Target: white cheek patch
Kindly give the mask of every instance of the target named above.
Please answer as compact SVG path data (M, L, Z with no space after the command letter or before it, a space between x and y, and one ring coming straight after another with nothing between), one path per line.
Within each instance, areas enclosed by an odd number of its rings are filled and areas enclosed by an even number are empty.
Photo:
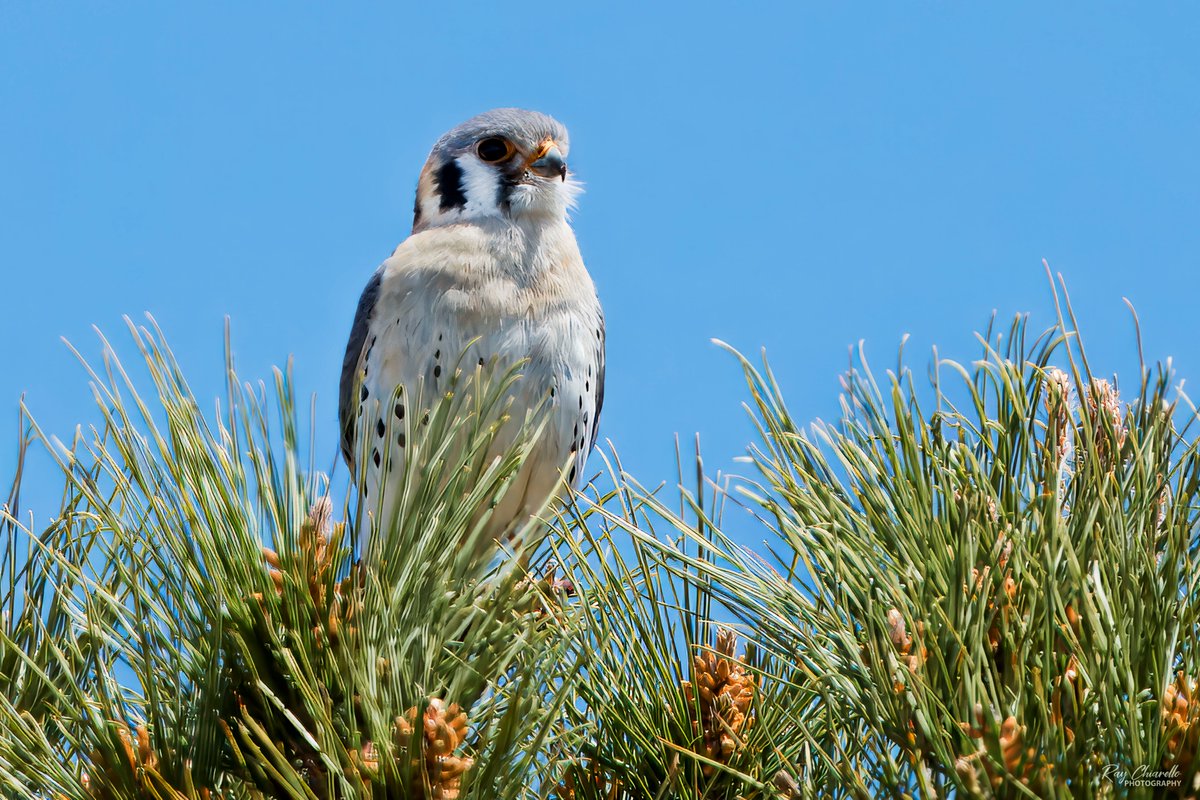
M459 157L456 162L462 171L461 186L463 193L467 197L467 202L463 209L463 215L468 218L498 215L502 212L498 204L499 196L499 176L496 170L470 157Z
M430 190L423 193L419 196L420 214L420 220L426 223L430 221L438 219L441 215L439 204L438 195L434 192Z

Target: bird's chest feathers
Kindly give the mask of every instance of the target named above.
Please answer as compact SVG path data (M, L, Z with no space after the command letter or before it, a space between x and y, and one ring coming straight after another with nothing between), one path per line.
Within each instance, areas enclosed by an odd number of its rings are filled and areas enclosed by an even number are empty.
M447 317L466 327L477 328L548 319L558 310L575 306L584 307L594 300L594 292L569 229L564 224L561 231L553 228L534 234L515 226L492 229L464 226L436 229L411 237L395 254L385 269L383 291L400 301L420 304L436 315Z
M420 374L428 380L432 370L440 374L459 366L472 366L478 361L508 364L528 358L530 371L538 371L574 360L572 340L588 326L597 304L591 282L583 267L574 239L564 224L565 236L553 230L532 238L520 231L480 229L472 225L430 230L409 238L386 263L382 279L380 301L372 328L383 357L379 379L410 382Z

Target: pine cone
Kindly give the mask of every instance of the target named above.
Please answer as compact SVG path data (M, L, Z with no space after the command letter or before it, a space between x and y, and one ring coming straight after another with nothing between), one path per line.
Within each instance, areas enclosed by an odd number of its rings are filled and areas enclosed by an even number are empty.
M351 578L336 584L332 593L327 591L330 571L336 567L337 544L344 531L344 522L334 526L332 519L332 503L328 496L320 498L313 504L300 528L297 541L300 554L299 565L301 573L298 577L307 586L314 606L318 612L318 618L313 621L312 633L318 643L337 638L344 625L353 615L353 606L348 601ZM284 573L280 557L274 550L263 546L262 553L277 595L283 595Z
M694 729L702 735L702 748L699 753L709 759L723 764L728 762L736 750L742 745L740 735L754 723L750 712L755 690L755 677L746 672L743 660L735 658L736 636L732 630L723 628L718 631L715 650L705 650L693 658L694 682L682 681L683 692L688 703ZM715 768L705 763L701 768L704 775L711 775Z
M998 740L999 761L1008 777L1035 791L1049 781L1051 766L1043 759L1039 759L1035 748L1024 746L1024 726L1020 725L1015 717L1010 715L1001 724ZM1005 775L995 769L990 760L984 760L984 766L993 788L997 788L1003 783ZM981 710L977 715L977 721L982 727L982 715ZM982 736L984 730L972 731Z
M1175 681L1165 688L1162 705L1162 721L1167 750L1163 760L1164 768L1178 766L1184 774L1188 773L1194 763L1200 741L1200 699L1197 695L1196 682L1187 678L1183 672L1179 672Z
M416 726L420 725L422 735L419 740L420 754L409 761L411 765L423 779L411 787L410 796L413 800L456 800L460 793L462 777L473 765L473 759L457 754L458 748L464 743L468 730L467 714L456 704L447 705L440 698L431 698L418 723L417 708L410 708L403 717L397 717L393 727L397 753L408 753Z
M1059 477L1071 449L1070 435L1072 430L1070 401L1071 395L1071 380L1067 373L1058 368L1052 368L1046 372L1046 384L1045 403L1047 414L1047 436L1046 447L1050 460L1047 477ZM1045 490L1050 491L1051 487L1047 486Z
M1117 466L1126 437L1126 431L1118 392L1107 380L1093 378L1086 394L1086 409L1094 431L1093 454L1099 465L1106 471L1112 471Z
M138 796L153 797L159 796L157 789L159 782L149 780L156 772L159 758L151 745L148 729L143 725L138 725L132 735L127 724L117 722L116 727L121 746L118 757L123 758L128 768L141 782L141 791ZM114 794L113 786L120 786L123 782L115 778L117 774L114 764L105 764L101 752L92 752L92 763L101 766L95 779L85 771L81 777L81 782L88 796L100 800L118 800L119 795Z
M924 624L919 619L916 624L917 637L915 641L917 645L914 649L914 638L908 634L903 614L896 608L891 608L887 613L887 619L889 630L889 636L910 673L916 675L927 658L927 650L921 642L924 631ZM904 691L904 683L897 679L893 684L893 690L898 694Z

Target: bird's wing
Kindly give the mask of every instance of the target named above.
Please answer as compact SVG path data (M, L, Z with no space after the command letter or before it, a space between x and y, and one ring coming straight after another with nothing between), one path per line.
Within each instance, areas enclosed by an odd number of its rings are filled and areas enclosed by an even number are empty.
M376 304L379 297L383 271L381 266L373 275L362 292L352 326L344 357L341 376L339 400L339 421L342 434L342 454L353 471L357 436L355 425L359 404L356 396L362 381L362 363L364 347Z
M594 392L594 414L592 425L591 439L588 450L589 454L594 448L597 440L599 428L599 421L604 399L605 383L605 366L606 330L603 310L599 308L599 336L597 360L597 375Z

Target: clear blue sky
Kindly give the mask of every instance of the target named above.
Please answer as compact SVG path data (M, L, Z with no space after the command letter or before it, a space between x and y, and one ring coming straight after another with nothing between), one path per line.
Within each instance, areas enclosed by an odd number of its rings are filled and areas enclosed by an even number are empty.
M711 467L727 466L748 442L741 377L731 358L708 343L717 336L751 352L766 345L798 418L833 417L848 345L864 338L877 366L891 366L902 334L912 334L907 356L924 371L931 344L958 358L974 357L973 334L992 312L1032 311L1035 330L1052 322L1042 258L1067 276L1099 370L1130 369L1135 343L1122 296L1130 297L1141 314L1148 356L1174 356L1182 378L1200 379L1195 317L1200 290L1200 14L1194 5L1113 3L663 4L422 4L338 10L311 4L87 4L5 4L0 11L0 252L3 270L0 476L10 474L21 392L49 431L62 435L95 418L85 375L59 340L62 335L96 355L93 323L124 344L121 316L151 311L164 328L202 403L220 393L222 318L232 316L240 374L255 380L293 354L301 394L317 393L319 451L332 463L336 446L336 388L342 351L359 291L373 269L409 231L416 174L436 136L472 114L504 104L553 113L572 130L571 166L587 184L575 226L608 316L608 389L601 429L646 483L669 477L675 433L703 433ZM35 482L26 498L43 514L57 495Z

